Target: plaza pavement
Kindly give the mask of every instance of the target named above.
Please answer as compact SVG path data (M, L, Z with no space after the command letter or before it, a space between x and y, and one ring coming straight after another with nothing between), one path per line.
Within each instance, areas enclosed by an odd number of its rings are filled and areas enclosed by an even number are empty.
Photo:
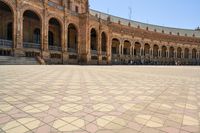
M143 66L54 66L0 66L0 133L90 133L135 133L139 132L144 133L200 133L200 67L165 67Z

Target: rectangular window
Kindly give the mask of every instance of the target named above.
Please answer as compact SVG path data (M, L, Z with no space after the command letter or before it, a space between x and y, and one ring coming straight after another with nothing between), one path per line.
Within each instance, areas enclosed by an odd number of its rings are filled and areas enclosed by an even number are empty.
M79 9L77 5L75 8L75 10L78 14L79 13Z

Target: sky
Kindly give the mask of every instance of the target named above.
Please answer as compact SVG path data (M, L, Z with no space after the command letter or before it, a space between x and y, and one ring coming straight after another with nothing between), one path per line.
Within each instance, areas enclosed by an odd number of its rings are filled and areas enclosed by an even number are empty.
M90 8L99 11L120 17L130 19L141 22L158 25L163 26L179 28L188 29L194 29L199 26L200 26L200 0L89 0L90 2Z

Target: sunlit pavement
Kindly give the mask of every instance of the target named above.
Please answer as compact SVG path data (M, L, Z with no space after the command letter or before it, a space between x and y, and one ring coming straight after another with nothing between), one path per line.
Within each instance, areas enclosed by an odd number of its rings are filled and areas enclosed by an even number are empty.
M133 133L137 132L148 133L200 133L200 67L170 67L136 66L134 67L128 66L42 66L0 66L0 133L57 133L61 132L66 133Z

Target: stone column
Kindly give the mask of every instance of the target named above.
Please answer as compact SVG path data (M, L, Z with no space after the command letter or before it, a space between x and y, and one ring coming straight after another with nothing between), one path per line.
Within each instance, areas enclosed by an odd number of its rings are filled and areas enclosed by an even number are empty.
M131 57L132 55L132 44L129 49L129 53Z
M189 59L192 59L192 49L189 49Z
M67 64L69 59L69 56L67 50L67 31L68 33L67 28L67 13L66 15L67 9L66 4L64 4L65 6L64 21L62 31L62 50L63 64ZM77 48L79 47L78 45ZM79 43L79 40L78 41Z
M102 49L101 36L101 30L99 29L101 29L99 26L98 39L97 43L98 49L97 47L98 59L98 64L102 64Z
M122 64L121 60L122 62L123 52L123 41L124 40L120 39L120 54L119 59Z
M123 55L123 41L124 40L120 39L120 55Z
M47 6L48 2L49 1L45 0L44 5L43 16L42 31L42 41L43 39L42 48L42 58L45 58L43 59L48 60L50 58L50 54L48 48L48 34L49 26L47 18L47 10L48 4Z
M154 46L150 45L150 57L153 58L153 47Z
M167 46L166 57L169 59L170 48L171 47Z
M184 58L184 51L182 49L181 54L181 58Z
M132 55L134 58L135 54L135 45L133 45L132 48Z
M23 50L23 14L21 12L21 4L20 6L19 1L17 1L16 7L17 5L16 11L16 15L14 21L15 29L13 30L17 30L14 32L16 33L15 36L16 39L15 44L14 55L17 56L24 56L25 54Z
M175 46L174 51L174 58L177 58L177 48Z
M107 64L111 64L112 52L112 41L111 36L108 36L112 33L109 33L107 37L107 55L106 53L107 57Z
M199 57L199 52L198 49L196 54L197 60Z
M141 44L140 53L141 58L143 55L144 57L144 44Z
M182 58L185 59L185 49L183 48L182 53L182 55L183 53Z

